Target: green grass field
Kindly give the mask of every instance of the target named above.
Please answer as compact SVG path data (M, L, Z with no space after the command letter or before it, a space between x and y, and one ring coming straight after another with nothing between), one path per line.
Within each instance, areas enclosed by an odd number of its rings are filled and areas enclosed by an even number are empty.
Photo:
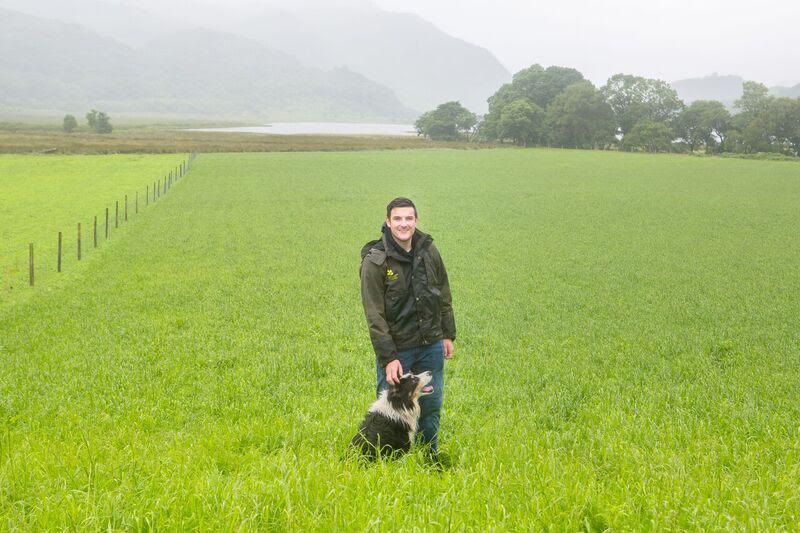
M164 155L62 156L0 155L0 280L0 296L8 301L28 283L28 243L34 243L35 275L41 283L57 273L57 239L59 230L63 233L62 267L64 272L74 271L77 260L77 223L82 223L82 259L92 254L93 240L93 217L98 216L99 246L104 244L105 207L109 208L110 223L109 238L115 232L115 202L120 202L120 217L124 222L124 196L128 194L128 222L134 222L136 195L138 191L140 202L140 213L144 213L148 185L152 194L154 181L161 180L187 158L186 154Z
M0 312L0 523L2 529L411 530L795 529L800 523L800 302L800 167L787 163L539 149L513 150L201 155L183 182L67 277L52 277ZM347 444L374 395L374 361L360 305L357 270L361 244L377 236L386 202L397 194L414 198L420 211L419 227L433 235L448 267L459 333L454 361L448 362L441 442L449 463L442 473L428 468L420 453L365 468L346 456ZM108 158L108 180L122 159Z

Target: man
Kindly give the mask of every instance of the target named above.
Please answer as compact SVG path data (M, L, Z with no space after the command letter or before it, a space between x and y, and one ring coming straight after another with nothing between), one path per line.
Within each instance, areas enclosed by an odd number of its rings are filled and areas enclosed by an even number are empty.
M360 271L362 300L372 343L376 354L377 388L378 394L390 384L397 383L402 374L409 371L416 373L429 370L433 373L433 393L420 399L421 413L419 424L419 434L423 443L429 445L434 456L438 453L438 435L444 383L444 359L450 359L454 352L453 343L456 333L447 273L440 255L430 236L417 229L417 213L414 203L406 198L396 198L388 204L381 238L366 244L362 250L362 262Z

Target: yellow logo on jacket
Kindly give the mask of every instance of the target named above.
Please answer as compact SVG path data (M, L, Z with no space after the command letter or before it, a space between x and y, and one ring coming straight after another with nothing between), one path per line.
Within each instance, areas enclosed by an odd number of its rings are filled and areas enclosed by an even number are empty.
M398 274L394 273L392 269L390 267L386 272L386 276L388 280L394 281L398 279Z

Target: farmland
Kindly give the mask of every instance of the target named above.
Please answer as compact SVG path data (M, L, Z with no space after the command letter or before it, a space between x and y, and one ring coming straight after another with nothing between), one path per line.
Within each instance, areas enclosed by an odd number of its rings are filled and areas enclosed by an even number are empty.
M116 201L121 203L120 217L124 220L124 197L129 196L129 219L133 218L136 208L136 193L140 198L140 207L144 210L148 188L152 194L154 181L161 180L185 159L185 155L170 154L166 155L123 155L99 157L90 156L70 157L58 156L0 155L0 280L0 288L7 300L27 281L28 271L27 247L30 242L35 243L35 257L39 258L39 278L48 277L57 269L57 235L60 230L64 235L64 269L73 270L69 264L76 260L77 236L77 224L82 223L84 258L93 244L93 217L97 216L103 234L105 208L110 208L110 225L115 227Z
M496 149L333 153L201 154L185 180L66 275L49 274L36 287L0 292L0 526L6 529L410 530L467 529L793 529L800 521L800 301L800 166L790 163L577 151ZM398 194L412 197L420 211L419 227L433 235L448 267L458 330L455 358L446 365L446 392L441 441L446 460L443 472L428 467L419 453L366 468L346 455L346 446L374 393L374 361L358 297L358 250L377 235L386 202ZM183 158L144 156L130 177L127 156L94 156L101 163L81 190L118 192L147 183ZM53 211L75 187L1 199L0 224L24 245L44 226L26 221L25 212ZM15 156L0 175L3 192L26 165L8 166ZM64 169L74 159L25 156ZM108 201L92 191L81 214Z

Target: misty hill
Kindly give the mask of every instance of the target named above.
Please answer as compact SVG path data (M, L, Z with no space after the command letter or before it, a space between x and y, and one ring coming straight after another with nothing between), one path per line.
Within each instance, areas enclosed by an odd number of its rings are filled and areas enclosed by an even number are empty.
M721 102L729 109L735 112L734 102L742 97L744 78L734 75L719 75L715 73L709 76L676 81L671 84L681 98L687 105L696 100L716 100ZM770 87L770 94L775 96L796 98L800 97L800 83L792 87Z
M734 109L734 102L742 96L744 78L734 75L720 75L715 73L702 78L693 78L671 82L678 95L687 105L696 100L716 100L721 102L729 109Z
M785 87L777 86L770 89L771 94L781 97L800 98L800 83L792 87Z
M110 112L166 113L177 115L279 119L386 120L409 120L415 115L403 106L390 90L344 68L328 72L304 66L291 56L273 51L253 40L206 30L184 30L159 39L140 49L135 49L76 25L53 21L0 8L0 108L17 111L42 110L78 112L93 107Z
M366 1L360 4L343 6L334 2L300 3L236 5L213 5L200 2L178 3L144 0L136 0L140 7L134 7L109 0L0 0L0 6L5 5L23 12L82 24L102 35L116 39L132 47L184 30L204 28L254 39L272 50L281 51L295 57L305 66L325 70L344 67L392 90L403 105L419 112L428 110L445 101L459 100L473 111L484 112L487 108L486 99L512 76L487 49L451 37L416 15L386 12Z
M326 5L322 4L312 8L281 9L264 7L250 13L236 10L206 14L196 13L198 24L211 25L256 39L272 48L294 55L305 64L325 69L343 65L393 89L404 104L418 111L429 110L446 101L457 100L473 111L484 112L487 108L487 98L511 78L510 74L489 51L448 35L418 16L384 11L370 4L358 6Z
M182 22L169 17L157 16L152 12L138 7L113 1L92 0L0 0L0 7L38 17L80 25L107 37L111 37L121 43L136 47L172 32L189 28Z

